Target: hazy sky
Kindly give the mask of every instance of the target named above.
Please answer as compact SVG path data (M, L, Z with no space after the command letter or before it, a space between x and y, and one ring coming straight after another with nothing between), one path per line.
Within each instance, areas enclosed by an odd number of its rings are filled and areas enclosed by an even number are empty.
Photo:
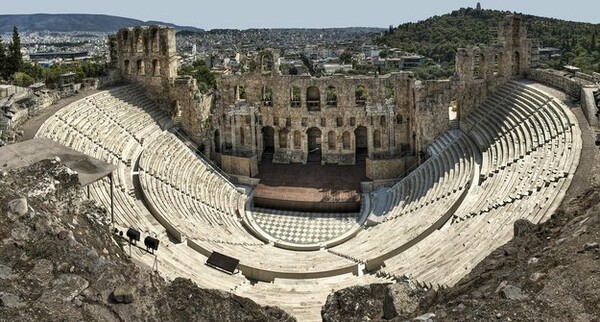
M19 1L2 1L0 12L5 14L30 13L94 13L115 15L145 20L156 20L183 25L190 25L206 29L223 28L241 29L271 27L344 27L353 26L386 27L406 22L422 20L434 15L440 15L462 7L475 7L477 1L451 0L411 0L345 1L303 0L299 1L251 0L198 1L190 0L133 1L123 0L21 0ZM557 1L541 0L480 0L483 8L506 10L569 20L600 23L600 1L582 0Z

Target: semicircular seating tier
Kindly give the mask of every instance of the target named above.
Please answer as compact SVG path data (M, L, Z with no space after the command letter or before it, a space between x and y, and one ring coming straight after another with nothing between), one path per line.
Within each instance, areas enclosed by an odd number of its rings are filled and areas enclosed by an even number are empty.
M132 227L161 239L161 248L157 253L163 275L170 277L183 276L191 278L201 287L216 288L248 295L259 301L274 294L268 290L272 285L291 294L296 290L285 279L321 280L304 288L307 292L305 305L278 300L272 302L291 311L299 306L318 312L325 299L324 295L316 299L308 293L338 285L369 280L349 275L360 273L363 263L370 272L383 267L379 272L390 277L410 274L420 281L435 284L454 284L495 248L512 238L512 224L516 219L525 218L537 223L546 219L561 201L578 164L581 147L581 134L574 116L563 104L535 89L518 82L511 82L499 89L477 109L461 121L461 128L444 134L431 144L427 160L392 187L379 190L372 194L364 212L384 218L380 225L359 229L349 240L333 247L300 252L278 248L260 238L248 223L246 211L248 196L229 182L173 134L162 129L170 127L170 119L135 86L125 86L101 92L71 104L48 119L39 130L37 136L43 136L117 166L114 178L115 223L122 228ZM239 258L241 274L226 275L202 265L213 251ZM111 209L109 180L100 180L90 186L90 196L106 208ZM153 259L134 249L134 258L151 266ZM275 283L251 287L247 278Z
M509 241L513 236L513 223L520 218L536 223L546 220L560 204L571 181L578 164L582 145L581 134L576 118L564 104L538 90L519 82L511 82L502 87L474 112L461 122L461 129L473 138L483 152L479 184L472 186L465 198L448 222L441 229L434 232L401 254L385 261L384 274L398 276L409 274L418 280L435 285L453 285L472 270L475 266L495 249Z

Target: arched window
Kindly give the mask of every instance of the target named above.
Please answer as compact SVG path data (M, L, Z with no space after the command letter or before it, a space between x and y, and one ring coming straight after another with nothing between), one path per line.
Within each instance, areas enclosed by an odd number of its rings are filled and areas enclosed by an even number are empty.
M483 54L481 53L477 53L474 58L473 71L473 77L477 79L485 78L485 58Z
M330 131L329 133L328 131L328 147L330 151L336 150L336 135L334 131Z
M131 75L131 65L129 60L125 60L124 63L124 70L126 75Z
M337 95L336 88L333 86L328 86L326 90L326 105L329 107L337 107Z
M355 91L355 102L356 106L366 106L367 95L367 91L365 87L362 85L358 85Z
M160 70L160 62L156 59L154 59L152 63L153 72L153 76L160 76L161 71Z
M293 86L290 90L290 106L293 107L300 107L301 105L301 95L300 88L295 86Z
M235 87L235 99L238 100L245 100L246 98L246 94L245 87L241 85L239 85Z
M144 41L142 31L141 29L136 29L135 32L135 48L137 52L143 52L144 48Z
M266 86L263 86L262 91L262 96L263 106L273 106L273 93L271 88Z
M217 129L214 133L214 148L216 153L220 153L221 149L220 136L220 131L218 130Z
M261 72L263 73L267 73L272 72L273 68L273 55L270 53L264 53L261 57Z
M347 131L345 131L342 136L343 145L343 149L345 150L349 150L351 147L351 136L349 132Z
M287 141L288 133L287 129L283 128L285 129L280 130L279 135L279 147L282 149L287 149Z
M122 34L122 42L124 46L124 51L127 52L131 50L129 35L129 34L128 30L124 30Z
M381 134L380 130L375 130L373 133L373 145L375 149L380 149L382 145L381 142Z
M320 111L320 93L319 88L315 86L312 86L307 88L306 95L307 107L309 111Z
M294 149L301 149L301 135L300 131L294 131Z
M151 51L154 52L158 52L159 50L159 34L157 29L155 28L153 28L151 34Z
M142 60L138 60L137 63L137 71L138 75L145 75L145 70L144 61Z

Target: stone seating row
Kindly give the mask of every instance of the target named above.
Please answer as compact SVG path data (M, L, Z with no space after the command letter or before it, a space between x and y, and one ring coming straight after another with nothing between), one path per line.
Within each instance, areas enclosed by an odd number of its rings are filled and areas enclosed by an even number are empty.
M548 101L548 96L524 84L513 82L497 92L501 95L527 95L537 101L538 109L530 108L530 114L513 114L521 116L513 120L521 123L535 114L542 116L547 126L537 123L531 124L531 132L537 131L539 136L545 138L536 145L524 145L531 147L513 161L493 170L494 173L479 185L472 186L465 199L456 210L452 220L448 222L442 227L400 254L385 261L384 271L388 274L400 276L408 273L420 281L435 284L452 285L465 275L494 249L512 239L514 221L521 218L537 223L548 218L560 203L576 169L581 148L581 136L579 128L574 117L567 107L554 100ZM519 150L522 144L518 139L523 137L510 132L504 136L514 138L505 142L504 149ZM518 100L504 100L505 109L519 109ZM490 158L502 158L496 155L503 152L499 149L487 149ZM516 132L521 128L504 124L506 128ZM479 133L474 126L474 131L470 132L473 137ZM475 115L485 118L487 114L479 112ZM489 140L487 144L493 145L496 140ZM477 123L483 124L482 120L471 120ZM483 104L482 109L491 105Z
M477 151L475 146L466 135L459 132L445 134L434 143L435 153L430 159L393 187L389 189L389 194L385 201L389 204L389 218L379 225L360 231L354 238L341 245L331 248L329 251L340 256L364 263L370 271L382 265L384 260L397 254L408 248L418 240L423 238L440 227L449 219L452 214L451 210L459 203L468 189L473 176L473 166L477 157Z

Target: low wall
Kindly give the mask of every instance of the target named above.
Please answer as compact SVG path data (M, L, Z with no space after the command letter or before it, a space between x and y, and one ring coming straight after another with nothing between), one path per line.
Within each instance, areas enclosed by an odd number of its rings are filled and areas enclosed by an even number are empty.
M584 86L581 91L581 107L584 114L590 125L594 126L598 126L598 118L596 114L598 110L593 94L594 91L598 90L598 86Z
M222 154L220 157L220 161L221 167L226 173L238 176L251 177L258 175L258 167L257 160L256 156L248 157L235 156L231 155Z
M405 172L407 163L410 167L414 161L414 157L401 157L401 158L378 160L374 160L369 158L366 159L366 175L369 179L374 180L384 180L395 179L402 175Z
M547 85L560 89L569 95L576 99L581 99L581 84L568 77L568 74L552 70L533 69L529 71L528 78Z

